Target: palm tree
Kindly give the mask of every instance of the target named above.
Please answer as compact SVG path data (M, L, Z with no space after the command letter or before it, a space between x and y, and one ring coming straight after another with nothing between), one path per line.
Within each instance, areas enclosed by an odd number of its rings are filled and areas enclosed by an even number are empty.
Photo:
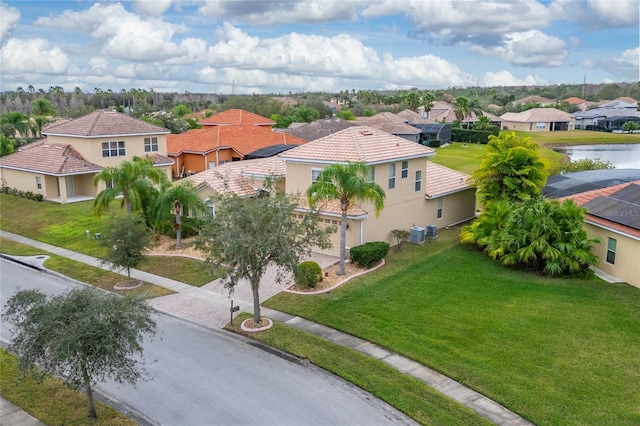
M472 113L476 115L476 118L483 116L483 112L479 101L476 97L475 99L469 101L469 115ZM469 121L467 124L467 128L469 128Z
M45 116L40 115L32 118L33 126L35 130L36 135L37 139L42 137L42 131L45 126L50 122L48 118Z
M470 102L468 98L463 96L458 96L453 103L454 112L456 119L462 122L470 113Z
M409 108L409 109L413 111L417 111L419 106L420 106L420 102L421 98L419 92L415 91L411 91L413 92L409 92L405 97L404 100Z
M37 98L31 102L32 110L32 114L38 116L43 116L52 115L56 112L54 107L48 99L44 98Z
M317 203L322 201L339 200L342 215L341 220L340 249L340 261L338 275L344 275L345 271L344 267L346 246L347 213L357 200L372 202L377 216L381 212L384 206L385 193L383 189L374 182L369 181L370 166L363 162L349 162L345 164L334 164L322 170L316 181L306 190L309 204L313 210Z
M16 111L11 111L1 116L0 117L0 125L5 126L12 129L14 137L16 132L21 136L27 137L30 131L30 125L29 127L28 117L24 114L20 112Z
M157 226L161 225L172 211L175 215L176 247L181 248L182 230L182 215L185 210L191 213L197 213L206 211L206 207L203 201L198 195L196 189L190 181L184 181L175 185L163 187L156 198L152 209L154 216L153 222Z
M425 113L426 111L427 117L425 118L429 118L429 113L433 107L435 99L435 97L433 93L429 91L424 91L422 95L422 100L423 104Z
M122 196L122 200L121 207L126 207L127 214L131 214L134 209L142 208L143 199L153 188L153 184L168 184L168 178L164 172L155 168L153 164L153 160L149 158L134 157L133 161L123 161L119 166L111 167L106 167L92 179L95 186L102 182L106 184L107 188L100 192L94 201L94 211L97 216L108 209L110 202L114 200L117 196Z

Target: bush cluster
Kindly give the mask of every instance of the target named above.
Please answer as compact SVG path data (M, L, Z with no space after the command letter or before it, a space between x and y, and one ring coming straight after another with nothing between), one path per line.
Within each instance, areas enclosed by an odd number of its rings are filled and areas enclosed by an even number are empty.
M441 146L442 141L439 139L430 139L426 141L425 141L429 147L433 148L437 148Z
M598 125L587 125L585 128L585 130L591 131L610 132L611 132L611 130L606 128L606 127Z
M34 193L31 191L24 191L13 188L7 186L3 186L0 191L2 193L16 196L29 199L40 202L44 200L44 196L39 193Z
M483 144L487 144L489 140L489 136L498 136L500 130L496 127L495 131L474 130L470 129L452 128L452 141L455 142L478 143Z
M352 261L364 267L369 268L376 264L388 254L390 246L387 242L378 241L376 242L371 242L350 248L350 257Z
M298 286L306 288L315 288L317 284L322 278L322 270L319 264L313 261L304 261L295 267L293 273L295 282Z

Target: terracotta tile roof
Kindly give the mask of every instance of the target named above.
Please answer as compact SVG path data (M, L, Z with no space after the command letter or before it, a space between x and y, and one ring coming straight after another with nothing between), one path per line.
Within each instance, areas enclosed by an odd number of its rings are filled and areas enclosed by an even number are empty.
M354 126L289 150L279 156L287 161L298 161L323 163L356 162L360 161L370 164L383 163L405 159L426 157L436 155L433 149L367 126Z
M205 125L244 125L248 124L260 126L271 126L276 124L274 121L248 111L240 109L230 109L202 119L198 121L198 124Z
M555 103L555 100L546 98L539 96L535 95L531 95L520 99L513 102L515 104L536 103L543 105L554 103Z
M640 185L640 180L635 180L637 181L628 182L604 188L597 189L580 193L570 196L558 198L557 200L561 202L568 199L572 199L576 205L582 206L592 200L600 196L607 197L632 184ZM640 238L640 230L609 220L586 213L586 220L593 223L605 226L612 229Z
M305 140L286 133L277 132L268 127L244 124L246 125L212 126L205 126L200 129L193 129L181 134L172 134L167 136L167 150L169 155L178 155L183 152L198 153L207 153L223 148L231 148L243 156L264 147L276 145L300 145L306 143Z
M119 112L104 110L99 110L85 116L72 120L59 123L55 123L45 128L42 132L43 135L56 136L69 136L89 138L118 135L169 134L170 130L133 118Z
M577 97L570 97L564 100L565 101L571 105L578 105L586 103L587 101L581 98Z
M194 183L195 186L207 186L217 193L221 194L234 193L240 196L248 196L255 195L257 192L252 181L255 178L263 179L270 176L279 177L283 177L286 172L285 163L277 157L269 157L269 158L241 161L226 163L215 168L204 171L185 178Z
M414 127L408 124L405 119L391 112L382 112L370 117L357 118L356 124L363 125L378 129L389 133L398 135L403 134L408 134L413 135L420 134L421 130Z
M571 121L572 115L566 112L553 108L534 108L518 113L508 112L499 117L504 121L532 123L530 122L548 122L557 121L566 122Z
M424 117L419 113L408 109L406 109L396 114L399 117L403 119L408 123L419 124L431 124L436 123L434 120L428 119ZM426 111L425 114L426 116Z
M470 175L463 173L429 161L427 161L426 172L426 177L425 194L427 198L431 198L438 197L457 192L470 188L472 185L469 184Z
M67 175L98 172L103 169L101 166L88 162L70 145L48 143L45 139L44 141L32 143L23 147L17 152L4 157L0 158L0 167L52 175Z
M342 212L339 200L329 200L317 204L314 210L320 214L335 216L341 216ZM353 219L368 215L368 212L361 208L360 204L355 204L349 208L347 212L348 217ZM299 197L299 210L304 211L311 211L306 197Z

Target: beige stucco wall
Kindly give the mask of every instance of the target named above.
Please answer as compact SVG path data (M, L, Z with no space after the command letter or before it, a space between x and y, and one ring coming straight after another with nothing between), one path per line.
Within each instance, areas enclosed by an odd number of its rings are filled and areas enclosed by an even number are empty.
M62 176L55 176L3 168L0 168L3 184L9 187L24 191L29 191L42 194L45 200L51 200L55 199L62 203L66 203L69 196L86 196L95 197L98 191L94 186L92 182L93 174ZM74 194L69 194L70 188L67 187L67 179L73 179ZM37 190L36 176L40 178L42 188Z
M632 238L628 236L587 223L585 223L584 228L590 238L600 238L601 243L594 245L593 252L599 259L598 268L609 274L634 286L640 288L640 240ZM616 240L616 249L615 264L611 264L606 261L608 238L612 238Z
M475 218L476 202L476 193L475 188L469 188L469 189L444 196L444 197L436 197L426 200L427 205L426 224L419 226L432 225L437 225L438 229L460 223ZM442 217L437 219L438 199L442 198Z
M77 151L88 161L101 166L116 166L124 160L131 160L134 156L143 157L149 154L167 155L166 134L158 134L157 135L123 136L88 138L66 137L52 135L47 138L51 143L70 144ZM102 143L112 141L125 141L125 156L107 157L102 157ZM154 152L144 152L144 137L156 137L158 140L158 151Z
M512 130L516 131L533 132L549 132L551 128L551 122L545 122L545 127L541 129L536 128L536 122L521 122L505 121L501 121L502 129ZM574 120L572 120L569 125L568 130L571 131L575 128L574 124Z

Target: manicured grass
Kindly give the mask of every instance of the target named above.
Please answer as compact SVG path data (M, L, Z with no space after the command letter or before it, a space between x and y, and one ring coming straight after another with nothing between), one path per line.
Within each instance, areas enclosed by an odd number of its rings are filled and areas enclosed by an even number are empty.
M103 259L106 250L94 237L95 233L102 233L106 222L106 216L98 218L93 214L92 201L73 203L62 205L49 202L38 202L0 193L0 228L4 230L50 244ZM200 286L217 278L217 276L204 267L204 262L193 259L178 257L164 257L160 259L151 257L139 265L138 269L196 286ZM117 199L113 206L114 212L118 210L119 202ZM88 229L91 234L91 238L87 240L86 233Z
M492 424L465 407L436 392L418 380L399 372L393 368L375 359L348 348L338 345L309 333L276 322L271 330L247 335L269 345L302 358L355 384L395 407L422 424L469 425ZM241 334L247 334L242 332L239 325L244 319L249 318L251 314L240 314L232 327L229 323L226 328Z
M391 251L384 268L355 280L332 292L331 296L302 296L282 293L265 302L266 306L295 314L377 343L437 370L497 401L536 424L601 424L632 425L640 423L640 364L638 360L640 320L640 291L632 286L607 284L598 279L584 280L550 279L527 273L503 268L479 252L457 245L454 228L440 232L440 237L421 246L409 246L402 252Z
M570 145L593 144L617 144L640 143L640 134L598 132L582 130L577 130L573 131L543 132L521 132L517 131L518 136L528 136L532 138L532 141L542 145Z
M46 255L51 256L43 264L46 268L74 279L112 292L114 285L126 278L121 275L50 253L25 245L4 238L0 238L0 253L11 255L21 256ZM126 292L130 293L141 294L148 298L152 298L175 293L174 291L148 283L144 283L142 287L132 290Z
M99 401L95 401L98 419L93 421L88 418L87 398L85 393L72 389L61 380L48 376L40 383L29 377L21 378L17 365L17 359L4 350L0 350L0 394L10 401L47 425L123 425L136 425L137 423L113 408Z

